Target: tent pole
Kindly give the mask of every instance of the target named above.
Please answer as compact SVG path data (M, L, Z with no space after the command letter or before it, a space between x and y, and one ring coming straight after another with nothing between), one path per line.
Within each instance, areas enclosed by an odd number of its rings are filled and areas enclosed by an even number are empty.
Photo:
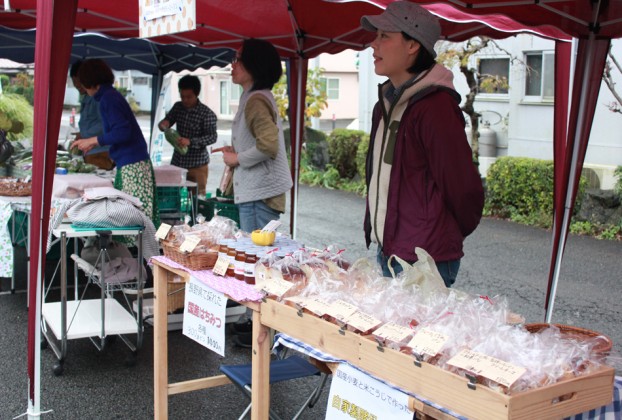
M303 114L304 110L302 100L303 96L302 85L302 62L303 58L298 57L297 74L297 84L296 88L297 92L296 117L295 126L295 150L294 175L293 186L294 190L292 212L292 218L291 235L293 239L296 239L297 219L298 197L300 164L301 142L302 135L301 130L301 121L303 121Z
M581 83L579 103L579 110L577 114L577 123L573 133L572 154L567 158L571 159L570 166L569 181L565 193L564 211L561 228L561 235L558 243L552 284L546 311L545 322L550 323L552 318L553 311L562 260L568 233L572 210L574 206L573 195L575 185L578 181L576 178L578 167L578 163L579 149L581 145L580 137L586 123L585 116L585 110L587 106L587 99L589 84L593 69L593 66L588 66L581 76ZM586 59L588 63L592 63L595 58L595 39L594 34L591 34L587 41L586 52ZM573 53L572 64L575 59Z

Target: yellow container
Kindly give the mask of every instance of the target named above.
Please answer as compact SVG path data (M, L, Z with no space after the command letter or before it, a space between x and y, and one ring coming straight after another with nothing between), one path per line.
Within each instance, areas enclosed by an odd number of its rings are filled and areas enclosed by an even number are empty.
M269 246L273 244L275 240L275 231L266 231L256 230L251 233L251 239L254 244L261 246Z

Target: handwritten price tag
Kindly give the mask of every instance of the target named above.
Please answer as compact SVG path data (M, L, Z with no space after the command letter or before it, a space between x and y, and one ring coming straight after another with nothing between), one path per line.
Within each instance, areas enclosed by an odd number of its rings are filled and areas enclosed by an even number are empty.
M412 330L409 328L395 324L395 323L390 322L385 324L379 328L374 332L374 335L382 338L388 341L396 343L400 343L406 340L412 334Z
M318 297L313 297L308 299L306 303L306 308L310 311L319 316L325 315L330 307L330 304L324 300Z
M194 236L187 236L183 243L181 245L179 249L182 252L192 252L196 247L199 243L201 239L198 235Z
M172 227L171 225L164 223L162 223L158 229L155 236L158 239L164 240Z
M229 263L229 257L227 256L219 256L212 270L215 275L224 276L225 276Z
M426 354L430 356L434 356L439 353L448 339L446 335L431 330L427 328L424 328L417 332L411 341L407 345L413 349L417 354Z
M332 316L338 320L343 321L359 309L355 306L342 300L337 300L332 302L328 308L326 314Z
M449 364L466 370L491 380L505 386L510 387L526 370L525 368L508 363L485 354L473 351L469 349L464 349L448 361Z
M370 330L381 324L381 321L371 315L361 312L357 310L357 311L352 314L344 320L349 326L353 327L362 332L365 332Z
M285 294L288 290L292 288L294 284L290 282L274 277L267 281L263 285L263 289L266 293L280 297Z

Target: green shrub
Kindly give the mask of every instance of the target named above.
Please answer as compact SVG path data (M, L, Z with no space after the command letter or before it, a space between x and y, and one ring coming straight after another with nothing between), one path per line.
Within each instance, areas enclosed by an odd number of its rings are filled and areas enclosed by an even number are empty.
M551 227L553 212L554 167L552 161L528 158L506 157L501 157L489 168L486 180L487 189L485 210L485 214L507 218L523 223L544 227ZM587 183L585 178L581 177L575 210L579 209Z
M358 145L364 137L368 136L365 132L358 130L336 129L331 132L328 138L328 144L329 162L338 172L341 178L352 179L357 173L357 163L356 158L353 159L357 154Z
M617 179L614 188L615 193L621 198L622 198L622 166L619 166L615 169L614 174Z
M358 146L356 154L356 162L357 172L360 178L364 183L366 170L365 166L366 164L366 159L370 141L369 135L365 135L361 140Z

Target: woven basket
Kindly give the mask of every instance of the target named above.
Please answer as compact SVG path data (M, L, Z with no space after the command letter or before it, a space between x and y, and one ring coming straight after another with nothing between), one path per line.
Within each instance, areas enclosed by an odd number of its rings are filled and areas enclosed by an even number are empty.
M218 258L218 251L210 251L206 253L202 252L201 253L197 252L185 253L180 251L178 247L172 245L167 241L163 241L161 242L163 250L165 256L193 271L205 270L211 268L213 268Z
M30 196L32 192L31 187L31 182L26 182L20 181L15 178L7 177L0 177L0 196Z
M167 309L168 313L172 313L179 309L184 307L185 299L185 282L178 282L168 281L167 288L168 299L167 300Z
M611 339L607 336L598 332L578 327L559 324L535 323L530 324L525 324L524 326L530 333L538 333L550 326L557 327L564 338L573 339L581 341L594 340L596 344L592 350L596 355L607 356L612 348L613 344Z

